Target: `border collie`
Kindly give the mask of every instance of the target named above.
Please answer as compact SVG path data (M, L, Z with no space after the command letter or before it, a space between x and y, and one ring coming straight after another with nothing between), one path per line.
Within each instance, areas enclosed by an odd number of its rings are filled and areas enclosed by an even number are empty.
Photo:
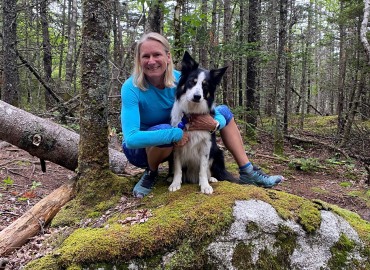
M225 168L223 152L217 146L215 133L205 130L198 130L194 131L186 131L189 135L189 140L182 148L174 146L174 155L173 164L170 164L170 174L173 166L174 173L173 179L169 178L168 181L173 181L168 190L173 191L180 190L182 182L193 183L199 183L201 192L207 194L212 194L213 190L209 183L216 182L219 180L235 181L235 179ZM185 52L182 62L181 75L176 92L175 102L171 114L171 125L177 128L180 122L184 123L183 119L189 117L193 114L206 114L215 115L214 102L214 97L216 88L225 72L227 67L211 70L207 70L197 67L200 65L190 56L189 52ZM185 124L186 130L189 124Z

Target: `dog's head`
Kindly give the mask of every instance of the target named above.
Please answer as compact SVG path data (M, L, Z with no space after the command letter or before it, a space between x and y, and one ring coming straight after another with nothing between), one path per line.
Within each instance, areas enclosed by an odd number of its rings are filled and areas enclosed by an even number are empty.
M211 108L213 104L214 100L214 96L217 85L219 85L222 77L228 67L224 67L219 69L207 70L200 68L198 63L192 58L188 52L185 52L182 62L181 75L179 83L177 87L176 99L184 98L185 95L187 101L194 103L207 104L206 108Z

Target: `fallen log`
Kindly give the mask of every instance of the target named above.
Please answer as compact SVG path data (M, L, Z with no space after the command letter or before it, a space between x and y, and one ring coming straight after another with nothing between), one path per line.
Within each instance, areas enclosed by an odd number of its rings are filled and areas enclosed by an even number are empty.
M2 101L0 101L0 139L18 147L41 159L50 161L73 171L78 167L78 149L79 135L49 120L38 117ZM123 153L109 148L110 162L110 168L113 173L118 174L124 174L127 163L127 159Z
M39 202L22 216L6 228L0 232L0 257L4 256L16 249L19 248L35 235L47 225L58 212L62 206L63 206L74 197L75 187L75 179L73 179L61 186Z

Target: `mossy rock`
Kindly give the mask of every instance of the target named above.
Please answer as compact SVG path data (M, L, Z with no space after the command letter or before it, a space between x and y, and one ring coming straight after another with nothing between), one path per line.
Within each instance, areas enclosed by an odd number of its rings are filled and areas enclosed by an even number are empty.
M320 212L322 208L319 204L297 196L274 190L269 190L253 186L242 186L227 182L219 182L211 184L215 192L210 195L200 194L198 185L184 184L179 191L169 193L165 175L160 173L160 178L153 190L152 195L143 199L141 208L150 210L152 216L146 223L131 225L127 224L123 226L116 221L125 217L117 215L108 220L109 228L80 228L73 232L53 254L59 254L53 257L49 255L31 263L24 269L78 269L83 266L105 263L109 265L123 266L116 269L127 269L130 261L135 260L140 260L140 264L148 266L148 260L176 251L165 267L157 258L150 269L217 269L207 259L207 247L209 243L228 230L234 221L233 208L236 201L247 201L252 199L265 202L274 208L282 220L298 222L307 234L314 234L321 224L321 216ZM356 230L360 230L359 234L367 244L370 243L370 224L360 219L354 218L350 215L349 219L354 221L348 221ZM290 243L293 235L286 231L278 237L281 243ZM349 214L338 209L334 212L339 212L346 218ZM257 228L251 226L251 231L259 233ZM284 250L285 254L289 254L292 250L289 248ZM287 234L288 238L282 235Z

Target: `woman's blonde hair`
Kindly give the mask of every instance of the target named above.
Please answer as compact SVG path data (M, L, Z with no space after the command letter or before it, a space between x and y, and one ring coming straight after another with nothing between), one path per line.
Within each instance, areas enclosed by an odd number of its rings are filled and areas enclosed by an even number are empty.
M134 76L133 81L135 86L144 91L148 89L149 85L145 78L145 75L142 68L140 64L140 50L141 46L145 41L150 40L154 40L160 42L162 45L167 55L170 51L170 47L169 43L163 36L159 34L154 32L149 32L151 33L144 34L138 42L137 41L135 52L135 59L133 75ZM165 87L172 88L170 87L175 87L175 82L176 80L173 74L173 67L172 56L167 66L165 73L164 80Z

